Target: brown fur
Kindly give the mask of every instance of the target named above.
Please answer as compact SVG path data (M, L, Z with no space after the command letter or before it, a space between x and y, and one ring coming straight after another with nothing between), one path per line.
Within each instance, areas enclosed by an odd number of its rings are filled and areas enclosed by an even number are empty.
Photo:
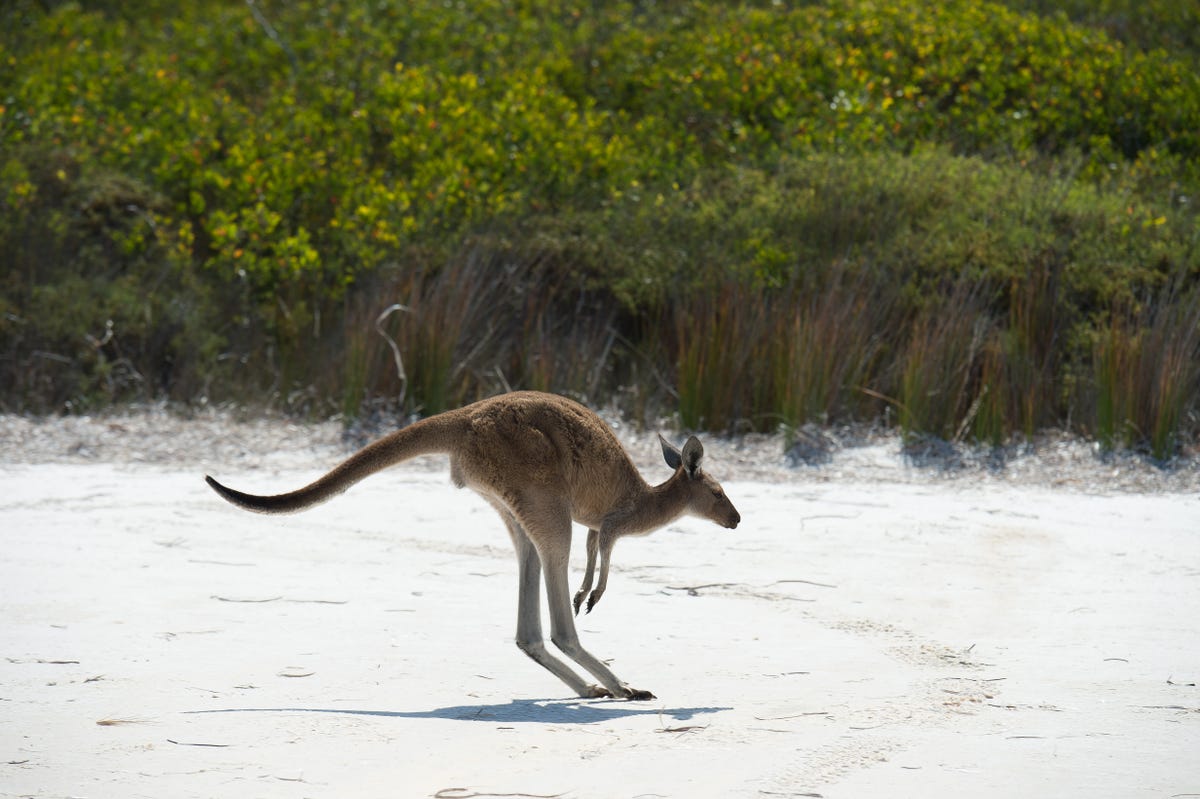
M734 529L741 518L716 481L699 469L704 450L693 436L680 453L662 439L664 456L676 471L665 483L651 487L642 478L608 426L590 410L567 398L536 392L516 392L488 399L417 422L375 441L308 486L276 496L258 496L235 491L206 476L208 484L232 504L260 513L291 513L328 500L369 475L417 455L443 452L450 456L451 476L456 485L473 489L497 509L508 528L520 561L517 645L583 697L610 696L647 700L652 694L631 688L579 645L566 581L573 520L589 528L587 577L574 602L576 612L591 583L597 553L601 558L600 582L589 600L589 611L605 589L612 546L620 536L648 533L688 513ZM561 651L597 678L602 685L590 685L544 649L539 606L539 575L544 576L551 619L551 639Z

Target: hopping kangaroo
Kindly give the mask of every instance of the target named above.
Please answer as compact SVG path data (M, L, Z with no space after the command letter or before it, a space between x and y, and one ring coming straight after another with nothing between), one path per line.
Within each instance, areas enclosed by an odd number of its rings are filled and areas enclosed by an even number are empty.
M206 476L209 485L232 504L259 513L291 513L321 503L377 471L422 454L448 453L453 483L475 490L500 513L515 547L519 565L517 646L582 697L655 698L649 691L633 689L579 644L568 583L568 563L573 520L589 528L587 578L575 601L575 611L591 584L597 551L601 557L600 581L589 602L589 610L604 592L612 546L619 536L650 533L685 514L706 518L733 530L741 518L719 484L699 468L704 451L698 439L690 437L681 452L660 438L667 463L676 471L665 483L651 487L643 479L608 426L594 412L566 398L535 392L514 392L424 419L373 442L308 486L286 494L258 496L235 491ZM540 580L545 577L553 644L601 683L591 685L545 649L540 617Z

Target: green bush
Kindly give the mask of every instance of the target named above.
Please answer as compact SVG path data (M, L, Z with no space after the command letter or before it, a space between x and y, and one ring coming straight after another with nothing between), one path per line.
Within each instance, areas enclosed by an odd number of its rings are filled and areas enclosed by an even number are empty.
M88 168L60 150L29 155L29 169L20 169L21 161L10 161L8 168L17 174L0 231L6 241L6 268L0 282L0 334L4 355L5 405L36 409L104 403L161 395L185 395L199 391L218 377L217 354L222 341L214 327L216 291L196 274L192 261L181 251L168 228L160 225L164 199L146 186L119 175Z
M11 266L0 281L0 404L9 409L52 408L135 397L268 397L294 410L347 412L382 395L425 413L507 387L533 386L604 398L639 380L636 403L668 402L686 424L735 429L872 415L885 396L911 431L994 441L1067 422L1116 444L1150 440L1157 452L1185 448L1198 429L1193 372L1181 368L1154 426L1139 416L1134 437L1114 435L1100 373L1119 348L1102 346L1118 312L1133 336L1192 336L1191 316L1163 311L1160 289L1173 280L1181 297L1197 282L1200 92L1189 6L1156 0L1148 16L1114 25L1125 5L1078 0L1063 17L1029 3L736 3L569 3L209 0L190 4L13 1L0 14L0 257ZM386 307L418 302L421 313L395 312L375 325ZM394 361L398 350L410 366L401 380Z

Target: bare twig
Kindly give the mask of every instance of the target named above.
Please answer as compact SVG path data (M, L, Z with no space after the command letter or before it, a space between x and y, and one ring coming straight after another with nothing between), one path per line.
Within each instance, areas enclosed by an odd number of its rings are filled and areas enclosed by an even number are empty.
M961 443L971 423L977 414L981 406L983 400L987 394L990 387L988 384L984 384L983 389L975 399L957 429L953 439L953 443L957 444Z
M906 409L907 406L899 400L864 386L859 386L858 390L867 395L877 399L881 400L902 410Z
M656 729L656 732L663 733L685 733L700 730L707 729L709 725L686 725L688 726L672 727L664 727Z
M401 386L398 401L402 408L407 386L407 377L404 367L400 350L394 339L383 329L382 324L391 314L397 311L411 313L411 308L399 303L394 303L385 309L377 318L375 322L375 329L387 342L392 352L398 378Z
M667 586L668 590L686 591L688 595L696 597L700 596L699 591L709 588L728 588L740 585L736 583L713 583L693 586Z
M761 717L755 716L754 718L759 721L776 720L789 720L799 718L814 716L827 716L831 714L827 711L812 711L810 712L804 712L796 714L772 717Z
M31 358L37 358L54 361L59 363L68 364L72 364L76 361L68 357L53 353L41 350L34 350L31 354Z
M510 393L512 389L499 366L498 364L492 369L504 389L505 393Z
M800 583L820 587L835 589L838 586L809 580L796 578L798 579L786 579L775 581L769 585L776 585L788 583Z

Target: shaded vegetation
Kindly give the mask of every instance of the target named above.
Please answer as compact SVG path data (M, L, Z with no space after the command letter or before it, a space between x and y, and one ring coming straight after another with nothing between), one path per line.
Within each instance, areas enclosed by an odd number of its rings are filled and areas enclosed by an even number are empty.
M686 427L741 430L889 416L914 435L999 442L1066 425L1111 446L1146 446L1160 459L1196 445L1200 427L1199 253L1200 101L1194 4L1161 0L1148 4L1079 0L1056 13L1034 2L902 4L859 1L789 7L751 3L394 2L387 0L304 2L91 3L13 2L0 11L0 260L0 408L48 411L152 396L187 401L268 400L291 412L352 414L381 402L403 412L432 412L511 387L542 388L620 404L633 415L672 410Z

